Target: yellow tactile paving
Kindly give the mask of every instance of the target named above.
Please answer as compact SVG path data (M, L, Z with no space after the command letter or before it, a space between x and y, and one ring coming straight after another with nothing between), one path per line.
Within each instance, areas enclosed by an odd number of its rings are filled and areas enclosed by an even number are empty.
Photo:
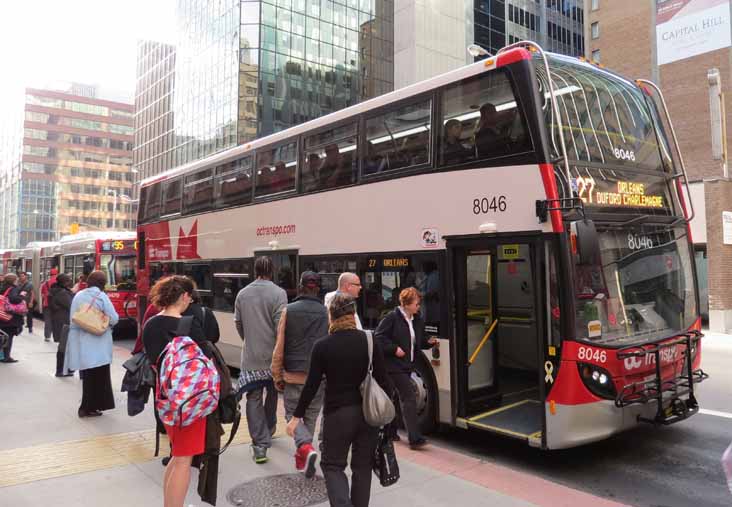
M154 459L155 436L154 430L143 431L100 436L87 439L60 442L0 451L0 487L4 487L120 466L146 462ZM242 418L239 430L231 445L245 444L250 441L245 418ZM167 436L162 435L160 444L161 454L165 455L168 448ZM284 435L285 422L284 418L278 418L278 430L275 436ZM225 426L226 433L222 438L222 444L228 439L229 426Z

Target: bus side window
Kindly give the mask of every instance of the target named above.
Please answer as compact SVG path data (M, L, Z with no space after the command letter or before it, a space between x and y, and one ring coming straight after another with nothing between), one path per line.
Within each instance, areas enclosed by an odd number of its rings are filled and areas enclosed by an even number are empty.
M233 312L234 308L235 300L240 290L247 286L253 280L252 273L252 263L251 259L235 259L231 260L216 261L212 263L213 274L212 309L218 311Z
M180 213L181 209L182 193L182 180L180 179L164 182L163 193L163 198L162 215L168 215Z
M401 168L406 168L430 163L430 151L431 99L419 103L405 106L368 119L366 123L367 153L364 160L363 175L370 175Z
M210 209L212 203L213 193L213 183L212 179L213 169L206 169L187 176L185 178L185 184L183 196L183 213L193 213Z
M357 130L356 123L336 128L310 136L304 139L305 150L304 165L302 169L302 190L306 192L347 185L355 182L358 167Z
M252 157L245 157L245 158L220 166L216 167L215 186L215 207L220 208L240 204L246 204L251 201L253 184L252 175Z
M465 80L444 90L442 101L443 112L440 151L440 163L446 166L463 164L475 160L482 160L526 151L529 147L527 133L522 113L507 76L503 71L492 71L477 77Z
M257 152L257 165L255 195L256 197L275 194L287 191L294 190L297 164L297 142L291 142L276 147L272 149L264 149Z

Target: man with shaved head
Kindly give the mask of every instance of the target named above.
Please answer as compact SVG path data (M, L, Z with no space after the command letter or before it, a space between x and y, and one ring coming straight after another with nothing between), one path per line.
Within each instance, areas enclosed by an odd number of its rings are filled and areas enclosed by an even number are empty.
M359 297L362 287L360 279L357 274L350 272L344 272L339 276L338 283L338 290L327 293L324 299L325 305L328 309L334 296L338 293L348 294L355 299ZM363 329L360 318L357 313L355 314L356 325L359 330Z

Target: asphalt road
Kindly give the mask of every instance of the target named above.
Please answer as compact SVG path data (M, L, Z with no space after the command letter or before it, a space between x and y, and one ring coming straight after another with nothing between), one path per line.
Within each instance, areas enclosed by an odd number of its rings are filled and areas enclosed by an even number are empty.
M720 464L721 455L732 440L732 415L728 418L700 413L689 419L669 427L656 428L646 425L599 443L562 451L538 451L518 441L473 431L449 430L431 438L432 442L494 463L541 476L551 481L630 505L642 507L732 507L732 493L727 489L726 480ZM702 409L732 414L732 336L708 335L702 349L702 367L711 377L699 387L698 397Z

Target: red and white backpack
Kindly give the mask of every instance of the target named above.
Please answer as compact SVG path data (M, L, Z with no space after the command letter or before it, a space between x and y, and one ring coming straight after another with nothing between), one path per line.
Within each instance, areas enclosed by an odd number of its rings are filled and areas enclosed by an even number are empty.
M218 407L220 388L220 377L213 361L205 356L199 347L189 336L178 336L168 343L163 353L163 358L158 369L158 380L156 388L156 409L161 420L165 425L181 427L187 426L215 411Z

